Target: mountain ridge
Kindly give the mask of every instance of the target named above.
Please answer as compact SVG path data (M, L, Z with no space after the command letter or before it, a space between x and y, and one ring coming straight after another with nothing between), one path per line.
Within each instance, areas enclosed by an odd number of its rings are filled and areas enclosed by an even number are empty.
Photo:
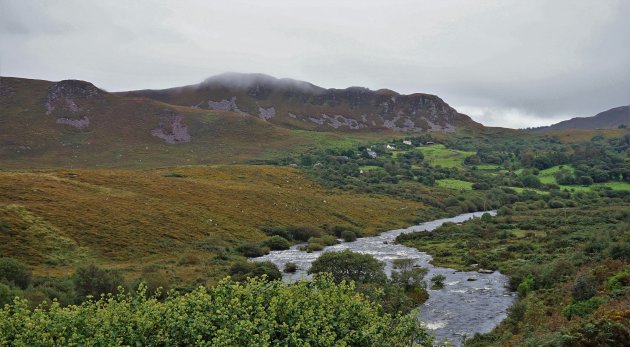
M612 129L621 126L630 126L630 105L612 108L589 117L576 117L547 126L527 129L527 130L535 132L542 132L566 130L585 130Z
M458 112L436 95L423 93L403 94L387 89L371 90L367 88L354 86L343 89L323 88L308 82L285 78L280 79L263 74L226 73L210 77L197 84L165 89L119 92L115 94L126 96L145 97L175 105L214 110L226 110L250 114L280 126L302 129L322 131L348 131L386 129L402 132L414 132L437 131L453 132L460 128L470 128L477 129L484 127L466 115Z

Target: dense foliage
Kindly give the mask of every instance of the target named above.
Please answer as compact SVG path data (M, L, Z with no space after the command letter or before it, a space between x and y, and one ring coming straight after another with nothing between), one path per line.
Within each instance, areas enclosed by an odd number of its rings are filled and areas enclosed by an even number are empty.
M476 337L467 343L471 346L508 345L543 346L621 346L630 341L630 210L630 193L608 191L565 193L518 203L501 209L498 217L482 218L459 225L448 223L430 233L414 233L400 236L397 241L433 254L435 264L469 270L482 268L497 269L509 276L511 289L519 292L519 299L510 310L509 317L491 333ZM571 207L549 208L554 200Z
M251 280L244 284L224 281L209 291L201 287L188 294L169 296L164 302L147 296L142 289L137 293L103 297L97 301L88 301L78 306L61 307L57 302L31 310L25 300L16 300L14 304L0 310L0 345L16 346L29 345L63 346L76 345L120 346L124 345L143 346L348 346L392 346L431 345L431 338L419 325L414 315L394 316L383 313L381 308L355 292L353 286L344 282L336 285L330 277L320 276L311 281L288 285L278 281Z

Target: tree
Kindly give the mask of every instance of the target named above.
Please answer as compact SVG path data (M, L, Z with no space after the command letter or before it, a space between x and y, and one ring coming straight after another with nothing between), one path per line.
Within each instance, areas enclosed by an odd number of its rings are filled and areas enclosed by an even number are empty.
M339 283L344 280L349 281L353 281L361 283L373 282L384 283L387 279L383 269L385 265L370 255L353 252L349 250L345 250L340 252L328 252L321 255L318 259L314 261L309 271L310 274L325 273L331 273L335 282Z
M118 286L122 285L123 281L122 276L117 272L110 270L102 269L93 264L91 264L86 266L80 267L76 270L73 280L75 285L76 292L82 299L90 295L96 297L100 296L102 294L115 293Z
M537 176L533 175L530 174L523 177L521 179L522 184L526 187L533 188L540 188L542 185L539 178Z
M11 258L0 258L0 280L5 281L18 287L25 289L29 286L31 279L31 272L26 265L15 259Z

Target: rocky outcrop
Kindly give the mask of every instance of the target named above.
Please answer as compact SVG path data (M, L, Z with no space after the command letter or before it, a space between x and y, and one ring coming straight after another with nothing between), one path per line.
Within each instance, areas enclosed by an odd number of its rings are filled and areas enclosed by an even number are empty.
M259 108L259 117L264 120L268 120L272 118L276 115L276 111L274 107L267 108L267 109L260 107Z
M380 130L387 129L403 132L452 131L464 127L478 128L482 126L465 115L459 113L438 97L434 95L418 93L409 95L402 95L390 90L383 89L375 91L360 87L352 87L344 89L326 89L304 82L287 79L278 79L270 76L258 74L237 74L231 73L209 78L201 84L159 91L141 91L123 93L127 95L151 97L161 101L188 107L193 101L212 99L205 104L195 106L214 110L231 111L248 114L278 125L309 129L326 130L354 131L366 129ZM213 99L213 95L221 96ZM230 99L222 99L229 95Z
M366 128L368 127L368 125L351 118L347 118L341 115L336 115L330 116L326 114L320 114L322 115L309 117L312 122L321 125L325 124L335 129L344 128L355 130Z
M49 87L45 103L46 111L46 115L52 115L56 117L56 123L61 124L68 125L78 129L83 129L88 127L90 123L89 118L89 103L94 99L104 94L104 92L92 84L88 82L76 80L65 80L54 84Z
M240 111L236 103L236 97L233 97L229 100L214 101L210 100L206 103L208 104L208 108L212 110L229 111L240 112Z
M161 139L170 144L191 142L191 137L188 131L188 127L184 123L184 116L170 109L164 109L159 115L160 121L158 127L151 131L152 135Z

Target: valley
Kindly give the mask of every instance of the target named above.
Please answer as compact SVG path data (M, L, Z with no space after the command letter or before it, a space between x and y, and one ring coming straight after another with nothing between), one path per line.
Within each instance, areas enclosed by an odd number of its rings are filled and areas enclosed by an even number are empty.
M13 269L22 277L4 277L0 285L0 304L11 304L15 296L28 300L18 304L26 310L55 301L73 326L76 313L92 304L89 297L126 290L129 294L101 307L105 312L146 290L160 306L142 306L143 314L186 303L203 288L241 293L240 282L251 290L270 281L291 298L301 285L279 284L281 277L301 278L320 254L351 248L350 262L376 262L372 279L343 277L356 282L357 295L388 317L392 317L407 334L391 336L393 340L417 334L417 341L447 338L457 345L527 345L545 340L590 341L622 339L627 330L627 212L630 195L630 133L626 128L536 133L480 126L432 96L356 89L327 90L300 82L246 74L243 84L231 85L223 75L195 86L157 91L109 93L85 81L50 82L2 77L2 146L0 150L0 269ZM481 306L463 311L452 305L447 313L435 308L458 298ZM574 296L577 281L592 275L588 297ZM454 223L432 221L470 213L482 218ZM300 108L303 115L342 114L346 116L306 121L295 116ZM486 317L473 326L448 318L452 315ZM362 114L384 118L371 126L359 127ZM589 324L608 327L600 336L585 336ZM323 286L342 285L337 278L331 283L319 274L309 281ZM415 127L419 119L426 119L442 128ZM393 111L385 111L383 95L391 95ZM433 233L418 232L421 224L432 225ZM273 258L285 251L296 258ZM200 98L209 98L204 104L187 105ZM483 213L498 209L498 216ZM545 318L530 318L544 311ZM19 328L4 328L19 335ZM472 340L459 341L464 334Z

